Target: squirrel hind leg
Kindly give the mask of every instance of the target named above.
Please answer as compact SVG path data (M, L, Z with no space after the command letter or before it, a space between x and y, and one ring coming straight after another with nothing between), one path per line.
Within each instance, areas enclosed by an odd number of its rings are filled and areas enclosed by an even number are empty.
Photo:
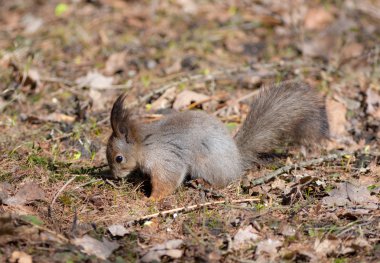
M152 169L151 178L151 194L149 198L154 201L158 201L171 194L179 187L184 180L187 172L186 169L178 172L173 172L161 167L156 167Z

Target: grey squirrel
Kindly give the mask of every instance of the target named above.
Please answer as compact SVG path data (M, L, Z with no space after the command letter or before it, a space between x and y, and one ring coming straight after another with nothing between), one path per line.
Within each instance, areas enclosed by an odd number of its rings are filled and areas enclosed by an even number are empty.
M193 178L201 178L216 187L223 187L240 178L246 171L260 163L260 154L269 152L287 140L298 143L309 143L328 138L329 131L324 100L317 92L306 84L301 82L286 81L272 86L262 88L258 95L254 98L249 112L244 123L233 139L224 124L216 118L201 111L188 111L170 114L155 122L146 124L138 122L131 117L131 112L124 107L125 95L121 95L114 103L111 113L111 124L113 132L109 139L106 153L109 166L114 176L118 178L126 177L131 172L137 168L150 176L151 190L150 198L158 200L172 193L184 180L187 175Z

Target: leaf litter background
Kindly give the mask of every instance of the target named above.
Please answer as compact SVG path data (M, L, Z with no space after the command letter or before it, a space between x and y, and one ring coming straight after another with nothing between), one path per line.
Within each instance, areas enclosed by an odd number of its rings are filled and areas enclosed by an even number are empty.
M165 1L130 1L114 0L74 1L16 0L0 2L0 133L0 261L19 262L97 262L105 260L120 262L141 261L259 262L278 261L323 262L376 262L380 261L379 180L380 71L379 67L380 1L242 1L201 1L187 0ZM249 100L261 85L287 79L299 79L307 82L325 95L333 138L321 149L292 149L280 152L288 157L274 160L273 164L250 173L245 179L225 189L216 190L186 186L159 203L149 202L136 185L104 179L105 147L110 131L108 117L113 100L123 92L128 92L128 103L143 121L151 121L172 110L205 110L221 119L234 133L248 111ZM282 166L321 156L339 149L350 152L344 158L315 167L298 169L262 185L253 186L248 181ZM217 200L238 200L257 197L257 202L208 206L186 213L176 213L127 226L126 222L155 212Z

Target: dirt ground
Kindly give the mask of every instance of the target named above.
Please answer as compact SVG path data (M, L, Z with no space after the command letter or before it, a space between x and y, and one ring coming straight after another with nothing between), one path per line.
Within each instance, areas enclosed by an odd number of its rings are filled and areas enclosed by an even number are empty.
M159 262L376 262L380 262L380 159L380 2L376 0L308 1L283 1L141 0L76 0L66 1L30 0L2 1L0 7L0 262ZM190 182L160 202L148 201L141 186L124 180L118 181L110 178L105 155L106 144L111 131L109 116L113 101L123 92L127 93L127 103L143 121L154 121L170 110L204 110L222 120L232 133L236 132L249 110L249 102L261 85L292 79L305 81L325 96L332 140L311 148L289 146L276 151L279 156L268 165L249 173L241 180L224 189L213 189L199 182ZM254 180L285 166L294 167L265 183ZM312 165L304 161L319 159Z

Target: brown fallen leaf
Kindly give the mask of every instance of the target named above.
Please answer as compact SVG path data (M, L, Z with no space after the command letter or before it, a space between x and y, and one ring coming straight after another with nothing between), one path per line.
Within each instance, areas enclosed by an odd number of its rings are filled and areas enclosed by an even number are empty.
M164 109L169 108L172 102L174 101L176 93L176 87L172 87L164 92L159 98L152 103L152 105L151 109L155 111L162 109Z
M183 250L179 249L178 249L183 243L183 241L179 239L174 239L176 240L170 240L163 243L155 246L150 249L149 250L141 259L142 262L155 262L153 261L160 262L160 258L163 256L167 256L171 258L178 258L182 257L183 253Z
M24 33L27 34L32 34L36 32L40 29L44 22L42 18L34 16L33 14L29 13L22 17L21 25L24 27Z
M0 203L3 200L8 198L10 191L11 193L12 187L9 183L5 182L1 182L0 185Z
M44 191L40 188L38 184L34 182L27 182L20 188L14 196L7 198L2 201L5 204L11 206L23 205L31 202L37 200L43 200L45 199L45 195Z
M196 15L198 12L198 5L196 1L192 0L177 0L177 3L180 4L184 12L189 14Z
M44 117L41 117L41 120L52 122L58 122L73 123L75 121L76 117L60 113L52 113Z
M350 253L351 253L355 250L353 248L349 247L343 245L341 240L333 237L328 237L330 238L327 238L322 241L320 239L316 239L315 241L314 248L316 252L319 257L320 258L328 256L335 256L344 255Z
M241 53L244 51L244 47L242 43L244 42L245 38L245 34L242 32L236 32L238 33L228 35L225 40L224 42L227 49L228 50L234 53Z
M362 44L355 42L351 42L353 43L348 43L348 44L344 46L341 52L342 59L347 59L360 56L363 52L364 51L364 47Z
M376 209L379 204L379 199L375 196L371 196L370 191L364 186L357 186L348 182L347 182L337 184L337 188L329 192L329 196L323 198L322 201L325 204L331 206L344 206L351 205L360 204L368 208Z
M267 240L260 241L257 246L256 251L256 255L259 255L263 253L266 253L272 256L276 255L278 252L278 248L282 246L283 242L279 240L273 239L265 239Z
M318 33L313 34L312 38L308 39L301 44L300 47L304 55L312 57L319 57L327 59L332 59L338 55L342 45L342 35L349 30L350 26L353 26L354 22L350 20L345 19L341 19L331 24L332 25L328 27Z
M341 244L341 241L338 239L325 239L322 241L318 239L315 240L314 248L319 257L326 257L324 256L330 255L335 252L337 252L338 248Z
M105 68L104 72L108 75L113 75L118 72L124 70L126 66L127 52L123 51L121 52L115 53L110 55L105 64Z
M182 67L181 66L181 61L182 60L178 59L174 61L172 65L169 66L164 69L165 74L168 75L174 74L180 72Z
M176 110L182 110L188 107L190 104L200 102L205 101L209 99L209 96L191 91L187 90L185 90L178 94L176 100L174 101L173 108Z
M22 251L13 251L9 260L10 263L31 263L33 262L32 257L32 256Z
M76 81L77 85L81 88L84 87L88 87L92 89L104 89L109 87L112 86L113 81L113 77L107 77L103 75L96 71L89 71L86 76L78 78Z
M260 237L256 230L251 226L253 225L250 225L244 228L240 228L236 234L235 235L232 244L232 248L237 250L251 242L258 240Z
M93 255L103 260L105 260L111 255L113 251L119 248L119 244L116 242L111 242L104 238L103 237L103 241L100 241L89 236L90 235L86 235L81 238L76 238L72 241L74 245L82 247L83 252L90 255Z
M367 110L365 111L376 119L380 119L380 95L378 91L375 91L371 86L370 88L368 88L366 93L367 97L366 100L367 106Z
M326 103L326 107L331 137L334 138L341 139L347 137L348 135L346 125L347 127L347 121L346 117L347 109L345 105L335 100L331 99L327 99Z
M68 115L61 113L51 113L51 114L43 116L29 115L21 114L20 117L23 121L27 121L34 124L39 124L45 122L57 122L61 123L62 122L69 123L73 123L76 119L76 117Z
M287 186L284 180L279 178L276 178L272 184L271 182L271 188L274 189L278 189L282 191L284 191L284 190Z
M294 237L296 234L296 228L295 228L292 226L286 223L285 223L283 224L282 224L280 228L280 232L283 236Z
M282 258L287 258L290 262L292 258L294 262L295 260L298 255L300 255L304 257L310 258L310 262L319 262L316 254L314 249L309 244L297 243L293 243L286 247L283 247L280 252L282 256Z
M108 231L110 232L112 236L117 236L122 237L129 233L131 231L129 231L123 226L119 224L114 224L116 225L112 225L108 227Z
M329 12L326 8L320 7L316 8L313 8L308 11L305 16L305 20L304 23L305 29L310 30L320 30L325 28L334 20L334 16L332 14L330 10Z

